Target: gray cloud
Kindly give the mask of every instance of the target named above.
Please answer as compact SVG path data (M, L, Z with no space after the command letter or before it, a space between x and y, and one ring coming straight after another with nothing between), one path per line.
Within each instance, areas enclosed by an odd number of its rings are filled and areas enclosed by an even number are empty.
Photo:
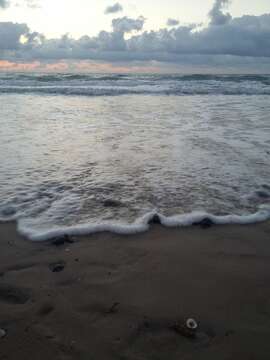
M29 33L29 29L27 25L25 24L20 24L9 22L1 22L0 25L0 51L7 50L13 50L22 49L23 51L23 46L20 42L21 36L27 36Z
M96 36L92 37L86 35L77 40L66 35L57 39L47 39L41 34L30 31L26 24L0 23L0 58L20 61L43 60L49 61L67 59L76 59L111 62L154 61L175 64L193 64L197 66L200 62L206 64L229 64L233 65L234 61L240 66L241 61L251 64L255 64L259 62L270 63L270 13L259 16L244 16L237 18L233 18L219 26L212 21L207 27L198 29L194 25L174 27L170 29L161 29L157 31L147 31L125 38L125 34L142 30L145 21L143 17L135 19L124 17L112 20L112 32L102 31ZM23 44L20 40L23 35Z
M167 26L175 26L179 25L179 21L177 19L169 18L167 21Z
M240 18L235 18L222 26L218 26L210 24L208 27L198 31L194 26L180 26L171 30L163 29L156 32L145 32L128 40L128 48L136 53L140 52L147 53L148 56L158 57L161 52L163 57L177 58L177 54L226 55L249 56L259 57L270 56L270 14L266 14L261 16L244 16Z
M119 3L115 3L114 5L110 6L109 6L106 8L104 13L107 14L112 14L117 13L122 11L123 9L122 5Z
M145 19L145 18L141 16L140 18L134 19L126 17L119 18L115 19L112 20L112 24L113 30L114 32L127 33L128 33L134 30L138 31L142 29L144 25Z
M230 0L215 0L214 4L212 8L209 13L209 15L211 22L212 25L224 25L230 21L232 17L231 16L229 13L225 13L224 15L223 11L224 7L228 6L230 2Z
M10 5L9 0L0 0L0 8L6 9L4 8L6 8Z

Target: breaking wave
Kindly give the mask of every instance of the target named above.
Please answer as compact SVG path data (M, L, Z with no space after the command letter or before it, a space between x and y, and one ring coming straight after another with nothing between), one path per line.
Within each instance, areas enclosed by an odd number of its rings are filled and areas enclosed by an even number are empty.
M153 216L158 214L158 221L165 226L187 226L205 219L216 224L234 223L245 224L270 219L269 115L270 111L268 75L217 76L213 75L150 75L34 74L0 74L0 100L2 104L0 115L0 161L2 168L0 179L0 221L17 221L19 233L32 240L40 241L65 234L76 235L105 231L127 234L145 231L150 227ZM214 95L210 96L167 97L168 95ZM242 94L267 96L225 96ZM16 94L28 94L32 96L20 96ZM149 94L158 96L135 96ZM125 97L117 95L132 94Z
M103 75L93 74L2 74L0 77L0 93L27 94L35 93L39 94L43 94L87 96L110 96L139 94L160 95L266 95L270 95L270 75L205 75L201 74L187 75L138 75L116 74Z

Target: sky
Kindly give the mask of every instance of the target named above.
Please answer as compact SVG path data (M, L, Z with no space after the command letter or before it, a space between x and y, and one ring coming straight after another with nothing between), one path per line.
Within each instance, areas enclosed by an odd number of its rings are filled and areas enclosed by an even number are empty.
M264 0L150 0L118 0L0 0L0 71L84 71L107 72L215 72L238 73L255 72L270 73L270 0Z

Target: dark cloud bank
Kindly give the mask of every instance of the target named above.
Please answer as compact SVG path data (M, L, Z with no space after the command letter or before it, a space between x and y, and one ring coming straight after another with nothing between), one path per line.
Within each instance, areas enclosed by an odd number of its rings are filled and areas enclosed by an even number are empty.
M146 19L142 17L135 19L124 17L112 19L112 32L102 31L95 37L84 36L77 40L66 35L58 39L47 39L41 33L31 32L26 24L20 24L9 22L0 22L0 58L15 61L30 61L34 60L53 61L63 59L75 59L112 62L139 61L147 61L168 62L178 64L185 62L197 64L207 62L208 64L218 62L225 63L229 59L233 59L237 65L241 59L256 64L259 58L264 58L264 62L270 63L270 13L259 16L245 16L234 18L224 10L229 0L216 0L209 14L210 21L208 27L200 28L195 25L178 25L176 20L169 19L168 25L176 27L161 29L157 31L142 31ZM0 7L7 5L7 1L0 0ZM111 8L110 12L115 12Z

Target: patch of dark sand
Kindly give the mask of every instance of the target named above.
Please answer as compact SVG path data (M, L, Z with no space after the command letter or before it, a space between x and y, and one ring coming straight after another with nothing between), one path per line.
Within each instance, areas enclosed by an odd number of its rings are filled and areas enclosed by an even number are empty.
M24 304L29 300L30 296L29 291L26 289L21 288L17 287L7 284L0 284L0 302L3 302L11 304Z
M119 302L115 302L110 305L111 304L107 304L99 302L95 302L88 305L81 306L79 309L79 311L87 313L98 314L102 316L118 313L120 304Z
M49 303L45 303L41 305L37 313L37 314L41 316L45 316L51 313L54 309L54 305L53 305Z
M15 271L19 271L26 270L33 267L37 265L38 264L30 262L28 263L23 263L10 266L5 269L5 272Z

